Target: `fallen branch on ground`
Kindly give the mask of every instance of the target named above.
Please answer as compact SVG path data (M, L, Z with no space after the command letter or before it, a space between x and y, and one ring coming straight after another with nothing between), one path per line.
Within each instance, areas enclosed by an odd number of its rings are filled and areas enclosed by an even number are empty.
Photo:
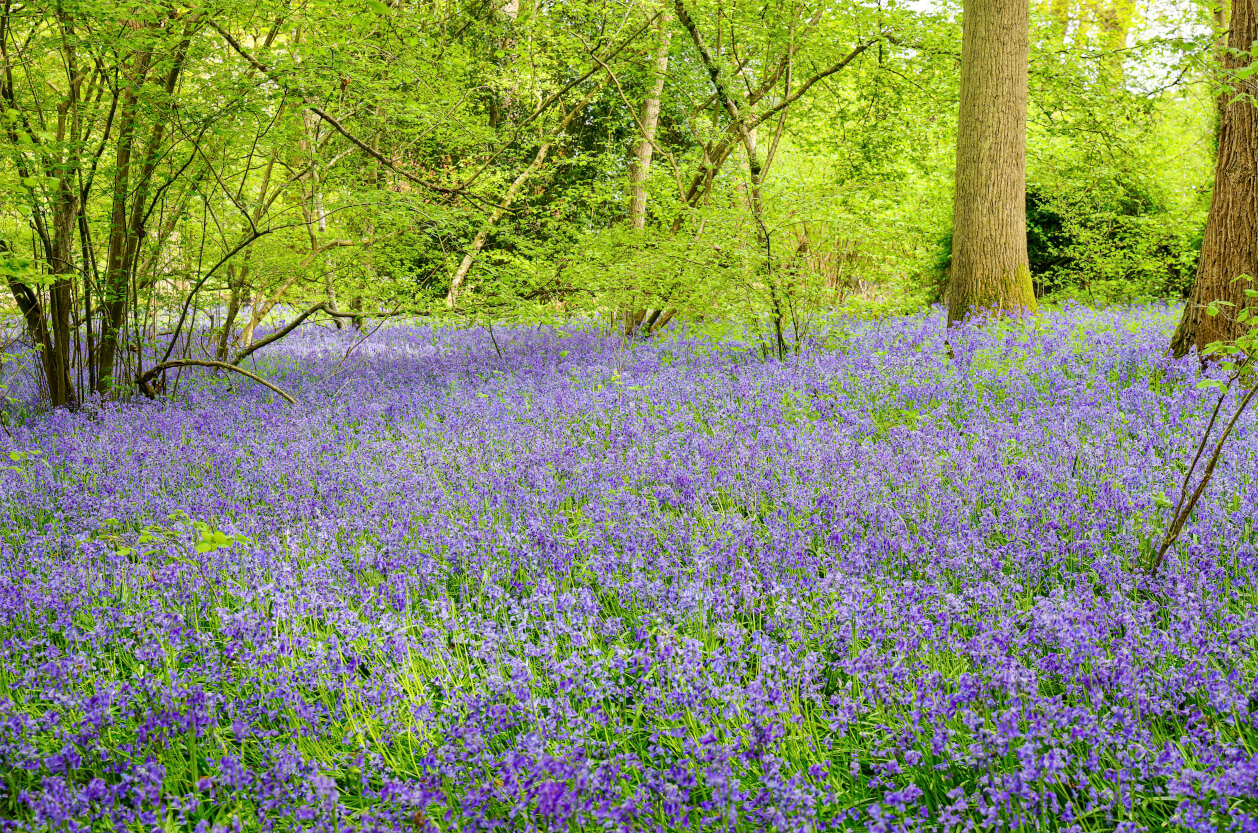
M272 390L291 404L296 404L297 400L292 396L274 384L247 370L229 363L211 360L191 359L178 359L162 362L149 369L137 379L137 384L143 394L151 399L155 399L156 395L151 386L151 382L158 374L170 369L189 366L198 366L222 369L236 372Z

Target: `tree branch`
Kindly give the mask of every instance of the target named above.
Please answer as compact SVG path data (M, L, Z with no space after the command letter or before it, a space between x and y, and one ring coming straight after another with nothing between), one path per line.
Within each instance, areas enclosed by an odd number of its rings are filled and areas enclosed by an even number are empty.
M825 70L807 78L796 90L777 104L760 114L748 124L748 129L753 129L800 98L817 82L844 69L848 64L878 41L876 39L861 44L856 47L838 62Z
M270 389L279 395L290 404L296 404L297 400L279 387L249 371L228 363L211 360L189 359L178 359L163 362L149 369L137 379L137 384L141 391L150 399L157 398L150 383L156 375L166 370L178 367L195 366L217 368L236 372Z
M232 366L237 365L245 358L257 350L283 338L300 325L315 312L323 311L335 317L352 318L359 314L352 312L346 313L331 310L324 301L301 313L282 329L266 338L256 342L238 353L231 361Z
M488 202L482 198L461 188L444 187L427 181L399 168L379 151L352 133L335 118L316 105L310 103L305 91L298 89L296 93L311 112L331 126L334 130L386 168L407 180L422 187L440 193L453 196L461 196L469 200ZM251 67L260 72L283 89L288 88L270 67L253 57L237 40L211 19L207 24L221 35L232 49L249 63Z
M595 58L596 64L587 71L553 93L517 125L510 139L493 152L474 173L462 183L462 187L466 188L473 184L506 149L514 144L527 126L561 100L563 95L590 78L607 64L603 63L609 61L625 49L647 30L659 16L658 11L627 38L600 59L591 51L591 56Z

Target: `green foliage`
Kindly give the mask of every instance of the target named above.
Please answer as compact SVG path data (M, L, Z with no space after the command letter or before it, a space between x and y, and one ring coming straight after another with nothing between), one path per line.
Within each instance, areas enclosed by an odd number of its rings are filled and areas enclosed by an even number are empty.
M52 281L47 275L42 274L37 264L30 258L16 254L8 242L0 240L0 278L29 286L49 285Z
M1243 333L1233 341L1216 341L1206 346L1202 352L1203 356L1210 357L1215 363L1217 368L1227 376L1227 382L1214 378L1203 381L1200 386L1225 390L1234 381L1239 382L1242 387L1252 387L1258 375L1252 358L1258 354L1258 317L1253 313L1258 307L1258 289L1253 288L1254 277L1247 275L1240 275L1233 279L1233 283L1244 283L1245 305L1237 309L1236 305L1226 300L1213 300L1206 305L1205 312L1209 317L1216 317L1222 314L1231 314L1236 322L1245 325Z
M99 336L106 302L125 300L122 360L179 341L158 323L183 315L228 354L290 310L336 299L342 309L407 312L470 321L612 317L631 307L650 306L694 323L724 315L783 348L805 344L829 312L908 312L940 299L947 283L961 10L951 2L930 10L866 2L782 4L686 0L742 113L753 115L800 93L755 128L758 161L763 164L762 204L754 211L748 159L689 32L674 18L648 188L646 232L628 232L629 180L651 68L656 4L398 4L368 0L292 5L267 1L164 16L110 2L78 0L56 7L29 6L3 31L16 80L0 109L0 229L11 245L0 257L0 278L31 289L45 313L56 281L72 295L75 337ZM1202 57L1212 47L1200 8L1147 11L1185 18L1174 37L1133 36L1124 61L1113 59L1105 27L1062 29L1044 9L1035 9L1028 141L1031 266L1041 295L1101 302L1182 295L1193 269L1211 171L1212 82ZM115 176L134 202L123 212L144 218L126 280L106 281L115 221ZM128 111L128 88L113 81L140 54L154 62ZM69 46L75 59L95 100L72 99ZM457 304L446 305L454 275L470 252L471 263ZM118 168L123 135L137 136L131 170ZM169 93L162 82L186 47L186 65ZM802 90L802 82L850 53L851 61ZM55 114L78 112L71 136ZM131 126L105 128L110 112Z
M1194 276L1201 235L1200 215L1173 211L1150 183L1122 178L1121 172L1057 171L1050 185L1033 184L1027 191L1028 252L1037 294L1060 298L1079 297L1093 302L1112 303L1155 298L1177 298L1185 296Z

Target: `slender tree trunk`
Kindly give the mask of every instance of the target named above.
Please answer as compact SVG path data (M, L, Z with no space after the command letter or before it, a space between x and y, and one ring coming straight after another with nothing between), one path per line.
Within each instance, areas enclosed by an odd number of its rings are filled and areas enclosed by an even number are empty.
M335 313L340 311L335 283L335 271L331 256L327 255L324 260L324 280L327 302L330 310ZM317 223L322 240L326 238L328 227L321 180L316 173L315 182L314 202L317 215ZM334 326L339 331L345 325L340 317L333 317Z
M1229 34L1227 30L1229 8L1230 4L1229 0L1216 0L1211 7L1211 15L1213 24L1218 36L1216 43L1216 55L1220 63L1222 63L1227 45Z
M100 344L98 348L96 378L98 392L108 394L114 387L114 371L117 352L124 325L124 318L130 293L129 267L125 262L130 228L127 210L131 189L131 171L138 117L138 102L140 91L148 76L152 59L151 53L143 52L136 55L127 73L128 87L119 112L110 226L102 291Z
M251 311L250 320L242 332L240 343L247 348L252 344L256 328L261 322L280 302L286 293L311 264L320 256L324 255L333 248L337 248L349 245L357 245L356 241L344 240L333 240L314 246L292 272L266 300L259 304L255 303ZM370 239L357 242L366 245Z
M302 121L306 138L305 144L309 159L311 170L309 177L311 187L309 208L306 209L306 219L310 232L312 249L321 247L320 241L326 238L328 226L324 200L324 176L320 170L318 157L321 144L318 133L320 119L309 110L302 112ZM324 257L323 283L328 306L334 312L339 312L333 265L330 254ZM339 317L333 317L335 328L339 330L345 326ZM317 240L314 231L318 233Z
M216 353L218 360L225 361L233 335L233 329L241 307L251 303L249 280L251 266L252 246L243 252L241 265L238 270L228 267L228 277L229 297L227 315ZM242 228L242 240L248 239L252 229L258 225L267 211L273 196L269 198L271 182L277 158L277 151L273 148L269 155L258 192L257 203L252 213L252 224ZM257 324L251 313L250 321L247 328L248 338L246 345L252 340L252 333Z
M1236 320L1240 308L1258 308L1253 299L1246 296L1245 291L1258 285L1234 279L1244 274L1258 281L1258 104L1258 84L1253 76L1238 80L1234 71L1251 65L1247 52L1258 38L1258 0L1233 0L1228 50L1224 57L1224 69L1229 72L1231 90L1221 103L1219 138L1213 196L1203 239L1197 274L1180 322L1171 342L1175 356L1183 356L1195 346L1199 351L1214 341L1233 341L1247 330L1249 323ZM1213 301L1227 301L1235 306L1222 307L1218 316L1206 316L1205 307Z
M154 108L147 138L139 149L140 159L133 159L137 144L143 90L156 66L152 52L142 52L136 57L120 116L111 224L105 275L105 297L100 355L98 364L97 381L99 393L111 393L116 385L114 378L117 349L125 329L128 308L134 293L134 278L139 259L139 253L146 231L148 196L152 187L170 114L159 107ZM156 76L165 99L173 95L186 61L192 36L199 23L198 14L186 23L164 76Z
M252 345L256 328L270 311L276 307L287 291L297 279L300 273L300 267L285 280L273 294L260 303L255 302L251 310L250 320L242 332L240 343L246 347Z
M49 389L50 401L54 399L53 392L59 377L56 350L50 335L44 307L34 290L11 277L6 280L21 314L30 339L39 352L44 377ZM0 252L8 252L12 250L6 241L0 240Z
M1025 141L1029 40L1028 0L965 0L964 13L951 275L948 293L949 325L985 308L1022 314L1036 309L1027 256L1025 204Z
M775 339L775 349L780 359L784 358L786 350L783 334L783 308L772 259L771 240L765 223L762 187L765 174L758 152L756 126L731 95L714 56L708 48L696 24L681 0L674 0L679 21L690 35L709 77L719 104L727 113L746 154L749 175L748 203L757 227L757 245L765 254L764 276L770 299L770 308Z
M510 208L522 187L542 165L555 139L551 138L542 144L530 165L512 182L500 203L478 230L452 278L446 299L446 305L452 309L455 305L463 285L477 256L487 241L489 234Z
M657 35L656 50L650 67L651 75L640 109L639 119L641 134L635 148L629 171L630 198L629 209L629 225L635 232L645 231L647 200L647 185L654 148L655 137L660 113L663 90L667 75L671 37L670 8L665 4L655 25ZM649 311L638 307L640 301L636 298L621 313L623 328L626 336L632 335Z
M1124 82L1124 67L1126 46L1135 8L1135 0L1111 0L1110 4L1099 11L1101 18L1101 28L1104 34L1102 40L1106 53L1103 61L1109 73L1111 83L1116 86L1121 86Z
M50 401L55 407L74 404L75 392L71 380L70 361L73 333L71 323L71 314L74 303L73 279L74 265L72 253L77 234L76 222L77 200L72 182L63 179L58 189L53 215L53 249L48 259L54 279L49 289L49 314L52 331L52 360L46 368L54 371L48 377Z
M511 207L525 183L542 167L553 144L561 137L573 118L584 109L597 89L586 94L578 104L566 114L560 123L539 148L529 166L517 176L497 205L478 231L452 278L446 299L446 306L454 308L463 285L476 257L487 241L489 234Z
M640 231L645 228L647 198L646 185L649 175L661 105L661 100L668 69L671 34L669 8L665 6L657 22L657 45L651 69L652 74L649 86L642 102L640 117L642 134L635 147L634 158L630 166L630 195L629 216L631 228Z
M231 264L227 268L229 293L227 309L223 326L218 338L215 356L217 361L225 361L227 356L236 319L241 308L242 286L247 275L247 261L240 269L240 277L237 277L237 271ZM245 250L247 255L252 250Z
M33 343L39 350L50 403L55 406L72 405L76 398L70 370L70 356L73 349L74 264L72 255L79 204L76 183L78 157L50 154L22 113L16 98L10 37L11 4L6 3L0 16L0 96L9 114L17 117L9 122L4 132L14 147L23 149L14 154L17 172L24 179L38 173L57 179L57 184L51 195L51 228L40 199L30 201L30 216L52 281L45 302L37 291L11 278L8 283ZM78 71L74 48L67 45L62 52L68 81L66 96L57 105L57 141L64 141L68 135L72 141L79 137L78 95L84 76ZM25 152L26 148L40 151L32 162ZM63 38L69 28L68 19L62 16ZM74 37L65 37L63 42L73 41ZM0 244L8 252L7 244Z
M1225 59L1229 36L1228 25L1229 0L1216 0L1211 7L1211 16L1216 34L1214 58L1218 66L1223 67ZM1224 104L1225 95L1221 95L1212 113L1212 124L1213 150L1217 156L1222 111Z

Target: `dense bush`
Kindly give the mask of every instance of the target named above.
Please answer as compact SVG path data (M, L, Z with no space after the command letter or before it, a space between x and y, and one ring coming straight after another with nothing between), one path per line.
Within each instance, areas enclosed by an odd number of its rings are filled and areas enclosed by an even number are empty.
M1204 218L1197 212L1181 212L1168 207L1163 196L1152 190L1142 190L1139 183L1104 177L1083 184L1071 178L1064 187L1029 184L1026 198L1028 258L1036 297L1053 301L1075 300L1095 304L1127 303L1142 300L1185 298L1195 274ZM944 234L938 241L934 260L927 263L923 278L935 300L945 297L952 242L951 234Z
M1031 272L1037 295L1109 303L1146 299L1185 297L1194 277L1201 240L1201 218L1194 213L1187 216L1168 206L1164 194L1137 180L1112 177L1107 174L1100 177L1058 177L1051 185L1031 184L1027 194L1027 241Z

